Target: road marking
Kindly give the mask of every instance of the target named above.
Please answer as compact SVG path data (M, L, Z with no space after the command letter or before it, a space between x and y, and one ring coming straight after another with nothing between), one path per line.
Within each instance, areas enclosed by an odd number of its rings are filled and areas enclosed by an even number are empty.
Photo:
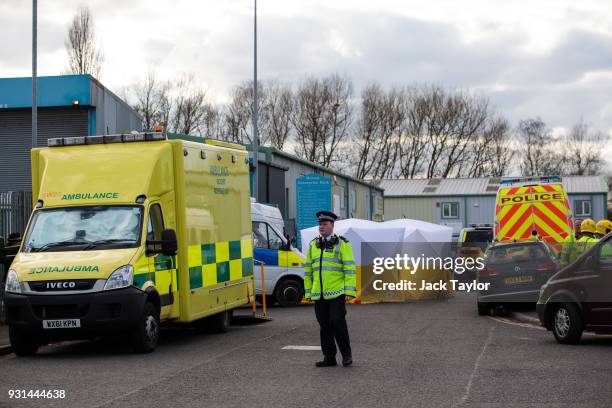
M464 394L458 403L454 404L453 407L457 407L463 405L467 400L469 396L473 383L476 374L480 367L481 362L486 351L492 340L493 334L496 327L494 325L490 330L487 338L483 345L482 349L475 362L473 370L469 378Z
M518 322L507 318L494 316L487 316L488 318L501 323L518 326L520 327L529 328L540 330L547 330L543 327L539 326L533 324L527 323Z
M282 350L292 350L311 351L320 351L322 347L318 346L298 345L288 345L283 347L282 346Z

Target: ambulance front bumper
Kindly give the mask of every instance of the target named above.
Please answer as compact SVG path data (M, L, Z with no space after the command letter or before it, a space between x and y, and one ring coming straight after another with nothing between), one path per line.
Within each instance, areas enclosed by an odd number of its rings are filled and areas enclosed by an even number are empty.
M5 299L8 323L22 331L28 332L47 340L88 338L128 331L135 327L141 315L147 296L144 292L133 287L93 293L62 295L36 295L7 293ZM75 327L65 328L48 328L49 322L72 321Z

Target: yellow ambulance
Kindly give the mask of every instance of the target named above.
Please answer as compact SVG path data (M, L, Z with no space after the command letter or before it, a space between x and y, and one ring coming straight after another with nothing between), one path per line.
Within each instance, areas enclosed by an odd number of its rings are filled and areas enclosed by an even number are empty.
M573 229L572 216L567 194L563 186L561 178L557 176L546 176L544 177L519 177L502 179L497 194L495 212L495 240L499 242L511 242L541 239L546 242L556 251L560 251L563 243Z
M185 323L196 321L198 326L221 332L226 331L233 309L254 300L252 235L250 213L249 174L247 151L241 146L217 141L153 133L133 133L129 134L50 139L47 148L32 149L32 169L34 209L20 249L7 275L6 300L11 345L17 355L32 355L42 345L56 340L86 338L121 332L137 352L150 352L158 342L160 323L166 321Z

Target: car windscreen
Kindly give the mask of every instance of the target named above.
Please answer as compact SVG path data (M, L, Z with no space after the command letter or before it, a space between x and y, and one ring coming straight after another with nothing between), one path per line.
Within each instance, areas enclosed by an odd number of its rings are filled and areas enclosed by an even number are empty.
M143 210L141 206L85 206L81 207L74 207L36 210L33 215L26 237L23 252L52 251L72 251L92 249L101 249L105 247L135 247L139 245L140 240Z
M473 230L471 231L466 231L464 243L484 243L492 241L493 237L492 230Z

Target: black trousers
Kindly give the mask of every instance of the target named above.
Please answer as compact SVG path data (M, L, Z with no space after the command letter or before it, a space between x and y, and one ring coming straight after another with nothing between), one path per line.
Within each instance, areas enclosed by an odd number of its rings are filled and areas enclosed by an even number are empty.
M320 326L320 335L322 351L325 357L334 358L337 351L335 342L337 344L343 357L350 357L352 356L347 325L345 317L346 313L345 300L345 295L340 296L332 299L322 299L315 301L315 312L317 320Z

